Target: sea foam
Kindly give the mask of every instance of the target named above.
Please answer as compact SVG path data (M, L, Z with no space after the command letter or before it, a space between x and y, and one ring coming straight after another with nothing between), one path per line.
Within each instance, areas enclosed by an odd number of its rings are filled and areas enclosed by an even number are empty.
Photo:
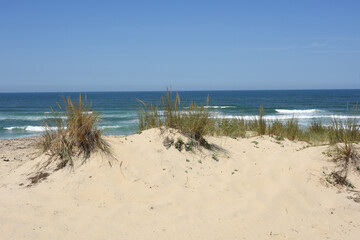
M233 108L237 108L234 106L204 106L204 108L215 109L222 109Z
M289 109L275 109L275 111L281 114L311 114L319 112L323 112L322 110L316 109L302 109L304 110L296 109L291 110Z
M355 116L335 115L299 115L301 116L293 115L267 115L263 116L263 119L271 121L280 120L288 120L293 118L296 119L334 119L332 118L339 119L360 119L360 116ZM247 120L252 120L257 119L260 117L257 115L243 115L245 116L239 115L217 115L211 117L216 118L224 118L233 119L235 118Z
M23 130L31 132L41 132L45 131L45 127L41 126L13 126L11 127L5 127L3 128L10 131L17 130ZM52 130L57 130L57 127L50 127L47 129Z

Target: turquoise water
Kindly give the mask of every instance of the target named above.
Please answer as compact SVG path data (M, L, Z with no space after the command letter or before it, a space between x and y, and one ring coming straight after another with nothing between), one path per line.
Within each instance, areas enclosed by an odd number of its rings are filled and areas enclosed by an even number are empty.
M283 90L279 91L187 91L179 92L183 104L193 101L199 104L204 104L208 95L210 96L209 109L214 117L234 118L235 117L252 118L258 113L259 105L263 104L265 112L265 118L269 120L279 119L284 120L294 117L298 118L301 126L306 126L314 120L320 120L325 124L329 124L331 118L335 116L344 118L348 117L347 106L348 101L352 110L352 108L360 98L360 90ZM56 110L57 102L61 103L63 94L77 100L79 93L0 93L0 138L12 138L39 135L43 132L42 123L46 118L46 113L50 112L50 105ZM90 92L81 94L87 95L88 99L92 99L94 108L101 113L102 120L100 126L105 134L116 135L122 135L134 133L138 130L137 112L141 106L137 99L161 105L161 98L166 92ZM353 114L351 109L350 116L360 118L359 112Z

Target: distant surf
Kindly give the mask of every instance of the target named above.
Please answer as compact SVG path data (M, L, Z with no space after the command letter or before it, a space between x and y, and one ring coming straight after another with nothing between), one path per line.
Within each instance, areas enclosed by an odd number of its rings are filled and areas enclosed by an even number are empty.
M236 108L236 106L204 106L204 108L213 109L223 109L232 108Z
M200 105L206 104L206 99L209 94L209 105L204 107L210 112L211 116L230 119L235 118L241 118L248 120L256 118L259 111L260 104L264 106L264 119L268 121L286 121L294 117L298 119L300 126L307 126L313 121L320 121L324 124L330 124L332 118L346 119L351 118L360 118L360 113L347 113L347 104L356 103L360 98L360 90L308 90L294 91L189 91L179 92L181 103L185 106L193 102ZM13 138L40 135L44 130L43 123L48 117L52 117L50 106L57 110L57 102L62 103L61 95L69 96L75 100L78 99L78 93L16 93L4 94L0 93L0 138ZM138 120L137 115L142 105L137 99L159 106L159 115L164 114L161 110L162 103L160 98L167 92L93 92L85 94L92 100L94 108L100 115L99 127L107 134L114 135L124 135L138 132Z
M281 114L311 114L319 112L323 112L323 110L317 109L296 109L292 110L286 109L275 109L275 111Z

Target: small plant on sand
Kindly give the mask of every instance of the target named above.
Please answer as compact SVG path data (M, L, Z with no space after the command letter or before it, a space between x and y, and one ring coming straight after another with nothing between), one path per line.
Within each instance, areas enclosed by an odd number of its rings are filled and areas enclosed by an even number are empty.
M192 151L195 144L195 141L192 139L191 139L185 143L185 150L188 151Z
M332 173L332 177L334 178L336 184L344 185L346 186L350 186L351 184L347 179L348 174L350 169L353 168L356 170L359 169L359 157L357 152L354 147L354 144L345 140L341 143L337 145L336 146L336 153L334 157L334 161L338 164L338 170Z
M175 148L179 150L180 152L182 150L184 143L182 139L180 138L178 138L175 144Z
M64 168L68 163L71 167L74 165L73 158L75 156L83 155L84 161L89 158L92 152L99 150L107 154L110 154L109 144L103 139L101 130L98 127L98 123L100 119L98 113L92 109L92 102L88 103L85 95L84 101L80 94L79 97L78 102L73 103L70 97L63 97L63 106L58 103L58 105L60 112L55 112L52 107L52 116L46 119L43 124L45 128L40 144L44 152L48 152L52 158L55 158L60 160L57 165L57 169Z
M332 176L336 184L351 186L351 184L347 179L348 173L351 167L355 169L359 168L359 157L357 152L355 148L354 142L359 140L360 133L360 129L358 119L351 116L346 116L345 120L338 118L332 118L332 124L330 134L330 142L335 144L336 153L334 157L335 162L338 163L338 171L333 172ZM357 110L358 103L356 104L356 108L352 109L354 114Z

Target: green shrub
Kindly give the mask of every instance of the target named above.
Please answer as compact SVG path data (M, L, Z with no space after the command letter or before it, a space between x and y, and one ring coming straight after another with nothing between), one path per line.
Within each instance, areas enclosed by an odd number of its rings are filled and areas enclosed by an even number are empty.
M194 140L192 139L189 140L189 141L185 143L185 150L188 151L192 151L195 144Z
M180 138L178 138L175 144L175 148L179 150L180 151L181 151L184 144L183 140Z

